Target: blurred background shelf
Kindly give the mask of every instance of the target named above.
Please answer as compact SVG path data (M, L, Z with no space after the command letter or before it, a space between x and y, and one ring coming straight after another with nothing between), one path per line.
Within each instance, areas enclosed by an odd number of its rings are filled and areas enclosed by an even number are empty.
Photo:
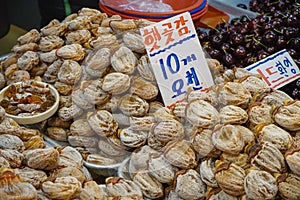
M38 4L37 0L2 0L1 3L1 8L0 8L2 15L1 14L2 19L0 19L0 23L2 23L1 29L7 21L9 28L7 33L0 38L0 55L6 54L10 52L12 47L16 44L16 39L25 33L29 30L35 28L40 29L40 21L41 19L39 11ZM4 30L1 30L1 34L2 32Z
M9 30L9 31L4 37L0 38L0 55L2 55L10 53L12 48L16 43L18 37L26 33L28 31L15 25L11 24Z

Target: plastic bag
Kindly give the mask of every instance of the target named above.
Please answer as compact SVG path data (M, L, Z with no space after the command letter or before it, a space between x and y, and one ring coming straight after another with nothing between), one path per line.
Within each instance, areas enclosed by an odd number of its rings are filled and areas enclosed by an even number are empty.
M163 2L163 0L126 0L121 3L117 5L116 5L114 1L111 5L109 2L109 1L100 0L100 2L106 6L110 7L114 9L121 10L132 10L142 12L166 12L173 11L173 8L168 4Z

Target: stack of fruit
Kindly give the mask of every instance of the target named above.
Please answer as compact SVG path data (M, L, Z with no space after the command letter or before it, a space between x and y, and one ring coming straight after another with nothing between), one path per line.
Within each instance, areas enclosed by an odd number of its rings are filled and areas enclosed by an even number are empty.
M209 56L218 60L223 64L224 69L228 69L238 67L245 67L281 50L286 49L292 57L299 67L300 65L300 38L299 34L300 16L300 8L297 0L276 1L272 0L263 1L259 0L252 0L250 3L250 9L255 12L259 13L255 18L251 18L245 15L231 19L230 22L226 22L219 24L214 28L208 30L198 29L198 35L201 43L204 49L209 55ZM294 82L281 89L283 90L296 99L300 99L300 79Z

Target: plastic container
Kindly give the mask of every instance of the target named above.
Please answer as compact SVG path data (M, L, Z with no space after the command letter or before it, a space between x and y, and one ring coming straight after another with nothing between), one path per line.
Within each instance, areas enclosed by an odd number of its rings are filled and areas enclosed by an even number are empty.
M130 10L118 10L118 7L115 2L114 2L107 0L103 0L99 1L99 9L111 16L114 15L119 15L123 18L130 19L141 19L141 18L156 22L163 20L181 13L189 11L191 15L193 20L199 19L202 15L204 15L208 8L208 0L194 1L196 0L188 1L183 1L184 3L177 1L164 1L164 2L169 4L176 10L168 12L142 12ZM121 2L123 3L128 1L122 0L124 1L118 1L116 2ZM105 3L101 3L101 1L103 2Z
M188 11L191 11L198 8L205 0L163 0L163 3L170 5L173 9L173 11L165 12L140 12L140 11L124 9L121 5L127 4L131 0L100 0L99 3L106 6L119 12L123 12L132 15L152 16L159 16L174 15Z

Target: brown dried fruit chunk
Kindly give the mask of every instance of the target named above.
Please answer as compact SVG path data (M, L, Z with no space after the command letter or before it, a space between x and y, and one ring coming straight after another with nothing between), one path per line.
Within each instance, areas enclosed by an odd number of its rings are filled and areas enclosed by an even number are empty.
M18 168L14 169L15 174L17 174L26 182L30 183L37 189L39 189L41 185L45 180L46 182L47 176L46 172L45 172L41 170L37 170L27 167L23 167L25 168Z
M200 164L200 176L202 181L207 185L211 187L218 187L218 185L215 176L214 171L215 173L215 163L212 158L210 158L203 160Z
M47 121L47 122L48 127L57 127L66 128L70 128L70 122L66 122L61 120L58 116L54 116L50 118Z
M278 148L273 144L268 142L264 142L259 145L260 146L254 147L254 150L250 153L249 157L251 164L263 170L267 171L271 173L281 173L286 171L286 166L284 157Z
M284 128L291 131L296 131L300 130L300 101L296 100L292 102L291 102L286 105L280 107L274 112L273 116L276 123L277 123Z
M68 130L60 127L49 127L46 129L46 133L49 137L58 141L62 141L66 142L68 137L69 131L66 131Z
M76 178L79 182L83 183L86 179L86 177L83 171L79 168L70 166L65 166L67 167L61 167L51 171L49 176L50 180L53 179L57 179L55 178L62 177L71 176Z
M276 90L269 88L268 89L264 89L266 90L258 94L254 95L254 100L265 104L272 105L276 107L284 105L284 102L292 101L293 100L289 95L284 92L280 90Z
M242 124L248 121L248 116L247 112L243 109L237 106L232 105L228 105L223 107L220 109L220 115L221 123L226 124Z
M129 166L129 172L132 176L137 170L144 168L147 168L147 163L151 156L159 155L160 153L147 145L145 145L141 147L134 150L132 153L130 157Z
M115 71L127 74L132 74L134 71L137 63L137 59L133 52L128 48L126 47L121 47L112 55L111 60L111 64Z
M128 152L123 149L119 148L115 146L111 143L110 143L105 139L99 139L98 142L98 147L101 152L102 153L108 156L109 157L113 158L122 157L128 153Z
M96 79L96 80L91 81L89 85L83 89L84 98L88 100L87 101L91 103L91 104L102 105L109 101L112 98L110 94L109 94L103 90L102 89L102 85L101 80Z
M245 88L244 88L242 84L234 82L226 82L222 88L221 88L219 96L219 102L224 105L233 105L238 106L242 108L247 108L251 98L253 98L252 97L249 91Z
M184 128L182 124L176 120L170 119L171 120L167 120L159 122L158 122L151 127L151 133L154 138L164 146L169 142L172 141L179 141L183 139L185 135L184 130Z
M259 170L250 170L250 172L246 175L244 183L244 186L247 197L251 199L263 200L270 199L268 200L274 199L277 193L278 189L276 182L276 179L269 173L265 171Z
M97 70L97 74L101 77L106 73L109 68L110 62L110 58L111 54L109 49L107 48L100 48L100 49L89 52L83 62L87 69L95 70ZM88 72L91 76L95 76L94 74L90 74L89 71L90 70L87 70L87 74Z
M70 146L64 146L60 148L58 148L59 154L60 159L59 157L58 167L65 166L71 166L79 168L81 168L83 163L83 159L81 153L80 155L79 151L74 148Z
M0 135L0 149L7 149L16 150L20 152L22 152L26 149L25 148L23 141L18 137L10 134L4 134Z
M73 119L79 116L83 113L83 110L75 104L74 104L69 107L63 107L59 109L58 114L58 115L62 121L68 121Z
M131 180L127 180L123 178L117 177L110 177L105 180L106 187L108 194L112 196L113 197L117 197L121 196L128 197L136 196L140 199L143 199L143 196L142 191L138 185L133 181Z
M62 36L65 32L67 29L67 25L63 23L61 23L56 19L51 20L46 26L45 26L40 29L42 30L40 30L43 36L52 35Z
M204 128L208 128L212 127L218 123L219 123L220 119L219 112L209 103L203 100L194 100L190 102L189 102L186 107L186 116L188 121L192 124L199 127Z
M35 43L31 43L33 42L21 45L17 45L13 46L12 51L15 53L21 55L19 54L23 54L28 51L37 51L39 47L39 45Z
M255 104L251 104L249 109L248 112L249 120L250 124L249 126L251 129L255 127L257 125L263 123L270 123L270 124L274 122L272 115L273 107L270 105L265 104L261 103L253 103Z
M278 126L274 124L261 124L256 127L256 133L258 142L269 142L275 145L280 151L284 152L290 148L293 144L293 139L289 132L286 131Z
M80 44L82 44L88 41L91 37L91 32L88 30L77 30L75 31L69 32L65 34L66 39L66 43L69 44L75 43Z
M159 182L164 183L170 183L173 181L177 169L170 164L164 157L163 155L155 156L157 155L150 155L150 157L147 164L148 170L151 175L156 178Z
M111 135L115 133L118 127L118 123L117 122L111 113L106 110L99 110L95 112L97 113L88 113L87 119L90 126L95 132L97 134L100 136L107 136Z
M2 157L8 161L10 166L10 167L15 168L20 167L22 164L24 159L24 155L21 153L15 150L12 150L8 149L4 150L0 149L0 157Z
M40 34L37 29L32 29L23 35L17 38L17 42L21 45L29 43L35 43L39 41L40 39Z
M107 92L111 94L118 94L122 93L126 91L130 88L130 77L127 75L122 73L116 72L112 72L114 73L110 73L104 76L102 84L102 89Z
M259 93L263 91L267 86L265 82L260 78L254 75L249 75L251 76L246 76L239 80L239 81L242 85L245 88L253 95L257 93Z
M300 176L300 150L298 147L297 149L293 149L286 152L285 155L285 159L291 171L295 174L299 176Z
M52 199L62 200L71 199L79 195L82 189L81 184L75 177L70 176L66 176L64 177L60 177L56 178L53 182L51 181L45 181L42 185L42 191L45 193Z
M226 163L219 161L221 162L216 164L215 175L216 180L220 188L223 190L227 193L233 196L239 196L243 194L244 194L244 186L245 170L241 167L233 163Z
M37 199L37 192L33 185L29 183L23 181L21 177L17 174L14 173L12 169L10 169L2 168L0 174L0 195L1 199L5 200L30 199Z
M83 94L83 90L79 89L74 89L71 95L72 97L72 99L73 103L74 103L79 107L84 110L86 110L90 109L94 107L94 105L88 101L85 97L84 92Z
M68 142L72 145L70 146L77 147L93 147L97 146L98 140L96 137L77 136L73 136L72 135L68 136Z
M299 189L300 185L300 177L296 175L290 173L286 173L281 175L277 178L278 186L278 192L280 196L284 199L295 200L300 199L300 193Z
M221 188L217 187L218 188L212 188L214 189L210 190L207 191L206 200L217 200L215 199L222 200L220 199L225 200L235 200L244 199L244 196L245 195L239 196L241 197L236 197L229 194L225 192ZM247 197L245 198L246 200L247 198Z
M98 49L105 48L109 48L118 47L119 45L119 43L116 36L114 34L109 33L100 35L95 39L91 40L89 44L90 44L92 48L96 50Z
M137 69L142 78L145 78L143 79L153 82L151 81L155 81L154 73L153 73L151 64L148 56L146 55L144 55L140 57L137 64Z
M215 147L212 141L212 130L199 128L194 133L192 139L192 146L194 150L202 156L205 157L217 157L220 155L221 151Z
M73 87L73 86L68 84L57 81L54 84L54 86L60 94L65 95L70 95L72 93Z
M23 70L29 71L39 63L39 57L37 52L31 51L26 51L22 56L18 58L17 64L20 69Z
M156 98L158 94L158 89L157 85L147 81L141 78L134 78L130 88L130 92L137 95L143 99L148 100L152 100Z
M249 155L245 153L241 153L236 155L223 152L220 156L220 160L224 162L233 163L234 163L243 168L244 169L246 169L250 167L252 165L249 162Z
M148 132L144 131L134 130L129 127L121 130L119 137L121 141L121 143L125 145L126 146L135 148L140 147L146 143L148 136Z
M54 49L60 48L64 44L64 40L58 36L54 35L48 35L50 36L41 37L38 47L40 51L47 52L48 52Z
M122 33L126 31L133 30L137 29L137 25L134 21L133 19L123 19L121 20L114 20L109 23L111 24L109 24L112 29L113 30L117 33Z
M187 169L189 170L183 170L176 173L176 177L174 187L175 187L175 191L179 196L180 197L186 200L196 200L205 198L205 195L206 189L205 185L201 179L200 175L196 170L192 169Z
M156 199L164 196L164 189L162 183L160 183L157 179L150 175L148 171L145 169L140 169L133 175L133 179L134 183L138 185L141 189L144 196L152 199Z
M119 103L119 109L125 114L129 116L133 116L140 117L145 116L149 108L149 105L147 101L141 98L136 95L131 94L127 94L123 96L122 96Z
M192 148L191 149L191 145L188 141L184 140L181 140L183 141L178 141L168 144L164 152L164 156L168 162L172 164L174 166L184 169L189 169L194 168L197 164L197 158L196 154Z
M34 169L50 170L56 168L59 160L59 153L56 149L52 147L47 147L49 148L41 149L37 149L24 151L24 158L25 156L24 162L26 165Z
M105 200L106 199L105 195L106 195L102 188L100 188L96 181L94 181L90 180L92 181L86 181L83 185L83 189L80 195L80 199L84 200L85 199L86 199Z
M108 165L112 165L117 163L116 160L112 159L113 158L108 158L98 154L89 154L86 159L87 164L88 163L92 163L93 164L106 166Z
M40 61L47 63L52 63L59 58L56 55L56 49L54 49L48 52L40 52L39 57L40 55Z
M83 59L85 55L85 52L83 48L80 44L70 44L61 47L57 49L56 54L59 58L66 59L71 59L75 61L79 61Z
M87 120L85 119L77 119L79 120L75 120L70 126L70 134L74 136L84 136L89 137L94 136L94 133Z
M142 54L146 52L145 45L144 45L142 36L138 33L132 32L125 32L122 38L125 45L127 47L133 51L138 53Z
M59 81L70 85L74 85L77 81L79 81L82 75L82 69L78 62L77 62L73 60L64 60L58 72L57 76Z
M240 153L243 149L245 145L245 144L242 133L243 130L238 127L240 126L235 125L227 124L229 125L224 125L220 127L213 131L212 138L212 142L216 148L222 151L232 154L236 154Z
M46 143L43 138L42 136L38 135L37 136L33 136L28 140L25 142L24 141L25 149L27 150L31 150L40 148L44 148L46 147Z
M0 157L0 168L10 168L10 164L4 157Z
M129 118L130 122L130 128L134 130L146 131L150 131L151 128L155 121L154 122L154 117L152 116L136 117L132 116Z

